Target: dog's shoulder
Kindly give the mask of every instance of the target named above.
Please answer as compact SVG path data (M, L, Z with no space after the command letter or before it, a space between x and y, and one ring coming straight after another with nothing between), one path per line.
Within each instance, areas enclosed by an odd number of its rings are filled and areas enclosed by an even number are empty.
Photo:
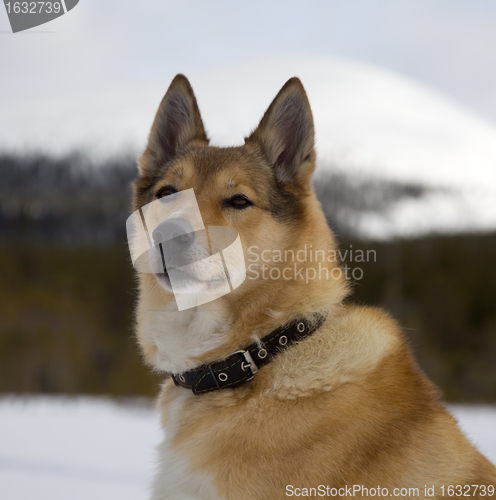
M352 305L340 305L330 313L326 321L317 332L276 358L272 364L270 376L266 380L266 384L277 393L277 397L298 397L310 392L321 391L332 391L344 383L364 378L388 355L404 346L403 336L396 322L382 309Z

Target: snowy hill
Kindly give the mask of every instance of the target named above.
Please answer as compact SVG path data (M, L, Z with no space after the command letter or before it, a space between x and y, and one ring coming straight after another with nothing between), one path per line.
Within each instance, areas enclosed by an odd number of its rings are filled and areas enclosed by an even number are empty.
M242 138L256 126L264 111L286 80L295 75L301 78L307 90L314 114L319 167L318 174L342 172L358 179L384 179L431 186L425 196L398 201L387 213L366 213L352 214L361 235L375 237L406 236L435 231L491 230L496 228L496 127L462 108L443 96L407 78L390 71L366 64L322 56L303 55L273 56L221 67L192 71L187 74L195 90L206 126L214 144L221 145L242 144ZM5 147L24 146L59 151L83 147L87 151L93 149L105 154L143 148L157 106L177 68L171 68L162 81L147 81L140 87L92 90L77 96L64 95L5 107L0 125L0 136Z
M222 144L239 143L243 135L256 125L262 113L285 81L292 76L300 77L308 93L315 119L318 155L321 162L340 162L346 169L374 175L386 175L399 180L435 182L450 186L490 184L496 188L496 127L470 113L441 95L415 82L390 71L369 65L340 59L301 56L297 57L275 58L232 67L206 74L192 75L191 80L197 93L204 119L214 141Z
M357 178L384 179L429 186L426 196L399 201L387 214L367 213L353 214L361 235L374 237L407 236L434 231L449 232L496 229L496 127L481 119L439 94L395 73L365 64L336 59L303 56L298 58L273 58L192 77L204 118L213 141L222 145L236 143L256 125L261 115L286 79L297 74L307 90L314 114L319 167L318 174L341 172Z

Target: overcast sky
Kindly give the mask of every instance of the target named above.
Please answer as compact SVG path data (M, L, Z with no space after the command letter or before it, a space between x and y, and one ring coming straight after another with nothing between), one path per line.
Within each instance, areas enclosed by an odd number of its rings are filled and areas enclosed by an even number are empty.
M173 76L180 71L186 74L211 73L239 63L246 59L254 60L276 54L309 54L345 57L385 67L415 79L443 93L496 124L496 2L492 0L365 0L271 1L139 0L80 0L76 8L53 22L24 33L11 34L6 12L0 10L0 150L15 147L46 147L50 149L66 149L77 145L79 134L83 144L91 135L91 124L77 119L88 111L96 122L110 113L117 119L129 120L125 107L133 108L143 94L143 102L158 102ZM63 131L72 126L74 130L69 141ZM151 121L153 111L146 109Z

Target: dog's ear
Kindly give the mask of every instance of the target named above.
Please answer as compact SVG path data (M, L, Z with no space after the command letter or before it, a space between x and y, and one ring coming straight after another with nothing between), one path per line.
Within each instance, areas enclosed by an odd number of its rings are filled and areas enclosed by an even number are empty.
M178 74L171 83L158 109L150 133L146 149L139 161L139 170L142 175L151 175L153 171L172 159L183 149L189 145L208 145L209 141L205 131L196 99L192 88L187 78L183 74Z
M308 182L315 166L314 133L313 117L305 90L299 78L290 78L279 92L265 113L260 123L253 133L244 140L246 144L258 144L266 158L274 169L277 182L300 184Z

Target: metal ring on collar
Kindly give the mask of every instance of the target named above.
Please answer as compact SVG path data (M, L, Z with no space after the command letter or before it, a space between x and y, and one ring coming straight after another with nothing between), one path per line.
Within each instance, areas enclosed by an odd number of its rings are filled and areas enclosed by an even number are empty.
M297 329L300 333L304 332L305 328L305 324L302 322L300 322L299 324L298 322Z
M223 382L227 381L228 377L228 375L226 373L222 372L218 375L219 380Z

